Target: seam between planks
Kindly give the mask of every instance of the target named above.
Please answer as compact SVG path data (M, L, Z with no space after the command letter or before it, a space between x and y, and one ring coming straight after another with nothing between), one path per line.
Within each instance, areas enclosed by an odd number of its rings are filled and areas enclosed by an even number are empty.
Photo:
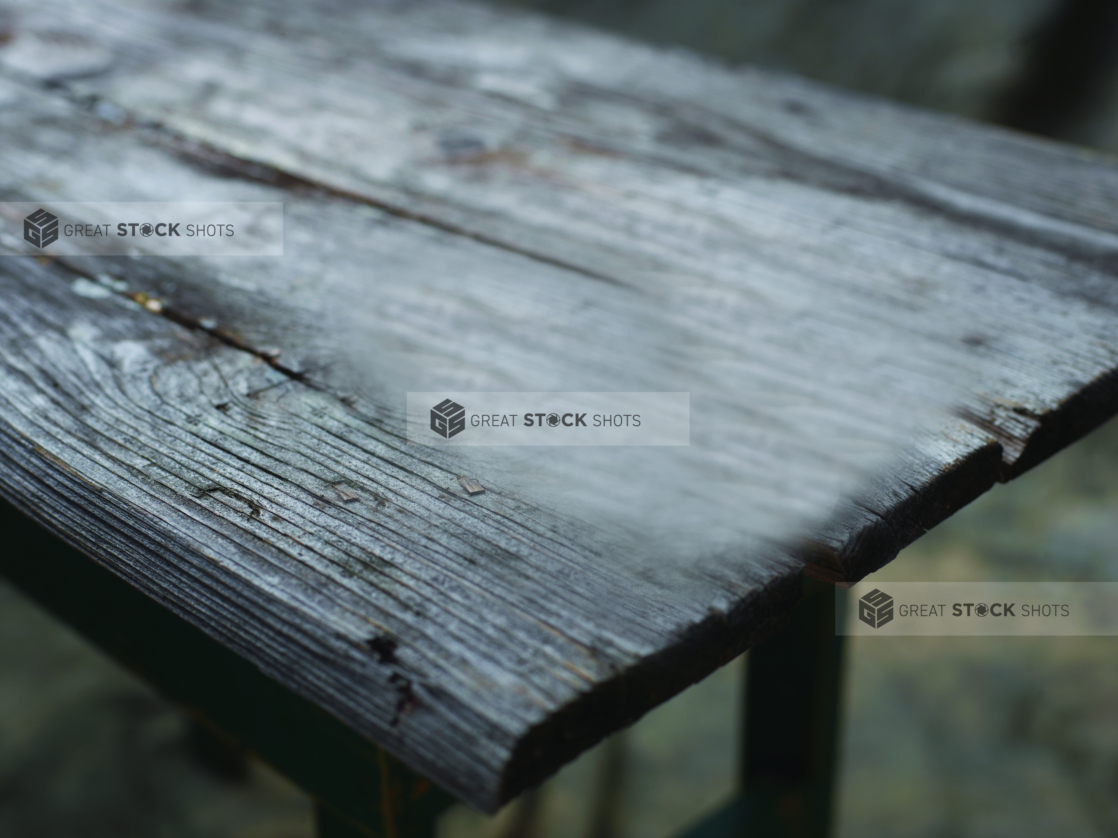
M344 189L293 173L269 163L240 157L206 142L192 138L155 120L136 116L134 112L96 94L78 95L63 82L44 82L7 69L0 69L0 76L42 92L58 95L104 124L120 126L100 113L96 105L104 103L123 113L127 125L156 145L169 150L190 164L231 176L280 188L302 189L372 207L394 216L475 241L546 264L618 286L628 287L614 276L532 250L518 247L504 240L445 221L427 213L419 212L351 190Z

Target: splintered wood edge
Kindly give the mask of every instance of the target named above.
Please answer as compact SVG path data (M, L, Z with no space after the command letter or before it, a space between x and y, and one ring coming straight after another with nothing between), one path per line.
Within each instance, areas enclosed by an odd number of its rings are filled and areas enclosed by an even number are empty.
M1018 455L1010 458L1003 429L968 415L960 418L988 436L984 444L941 468L933 479L888 508L886 515L875 515L856 502L850 504L824 528L825 536L792 550L806 562L803 574L846 589L893 560L902 549L995 486L1017 478L1118 414L1118 370L1112 370L1061 401L1057 408L1033 418L1033 430L1024 438L1011 441Z
M603 739L603 728L615 731L623 728L775 633L787 622L792 609L803 593L799 575L791 575L767 584L762 594L755 593L747 603L739 600L731 613L713 614L691 628L684 637L610 679L601 682L527 732L518 743L502 775L497 799L505 803L555 773L554 767L541 770L541 765L565 764Z

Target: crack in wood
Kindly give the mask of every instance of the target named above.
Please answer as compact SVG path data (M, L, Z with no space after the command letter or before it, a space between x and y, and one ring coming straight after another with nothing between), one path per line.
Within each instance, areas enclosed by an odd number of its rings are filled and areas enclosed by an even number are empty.
M0 75L53 94L60 94L101 121L119 127L118 122L105 117L105 105L124 114L124 123L151 140L177 154L184 162L213 174L267 184L296 192L315 193L373 207L396 217L412 221L551 265L618 286L627 287L625 283L610 275L530 249L519 247L506 240L458 225L429 214L413 210L354 191L344 189L289 172L271 164L240 157L174 130L159 121L138 117L127 109L96 94L77 94L63 81L32 80L20 75L12 75L0 68Z
M256 357L291 380L321 391L326 390L308 377L328 365L323 365L310 370L295 370L280 363L281 350L271 347L260 349L254 347L235 334L227 327L219 325L214 318L205 316L199 317L184 311L144 292L133 292L115 282L106 282L104 277L86 270L68 260L63 256L50 256L47 261L56 261L75 275L96 283L111 293L140 305L145 311L165 318L185 328L206 334L225 345ZM253 396L286 382L281 382L251 391L245 395ZM213 405L219 410L226 411L229 407L229 402ZM346 403L343 398L335 396L339 401Z
M205 489L196 496L199 497L204 497L208 495L221 494L249 508L249 516L253 518L261 518L262 508L260 504L231 488L222 486L216 486Z
M394 715L390 723L392 727L397 727L401 720L420 706L420 701L415 691L411 680L397 671L390 676L389 680L396 690L397 696Z

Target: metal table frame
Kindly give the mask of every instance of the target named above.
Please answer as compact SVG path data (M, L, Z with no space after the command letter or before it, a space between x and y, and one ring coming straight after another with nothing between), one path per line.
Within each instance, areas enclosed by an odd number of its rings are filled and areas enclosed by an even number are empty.
M454 799L328 714L275 681L217 641L37 525L12 506L0 500L0 523L9 547L0 553L0 574L142 679L214 736L266 761L314 799L318 838L431 838L438 817ZM831 833L843 642L835 633L836 608L844 601L830 585L804 578L805 593L786 626L749 652L737 795L721 810L685 832L683 838L727 838L744 835L822 838Z

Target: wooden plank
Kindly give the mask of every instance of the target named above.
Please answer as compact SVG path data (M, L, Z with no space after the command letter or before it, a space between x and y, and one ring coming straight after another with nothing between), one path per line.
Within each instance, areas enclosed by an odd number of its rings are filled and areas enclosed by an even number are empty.
M293 693L221 643L213 639L31 521L10 505L0 500L0 524L8 547L0 556L0 574L119 663L155 687L162 697L188 715L198 735L214 739L213 747L231 751L227 758L241 763L248 752L270 764L319 804L382 835L407 836L427 829L454 800L314 704ZM386 807L383 802L394 797L396 805Z
M260 359L154 315L115 295L92 296L82 280L56 266L6 258L0 263L7 303L0 317L3 370L0 446L4 495L133 584L467 800L490 809L599 738L730 658L771 627L796 596L790 562L743 556L731 582L692 580L715 596L669 596L665 583L634 578L571 535L581 529L490 487L475 500L457 487L456 473L405 451L402 440L357 415L334 397L303 386L296 395L272 387L274 370ZM342 481L365 500L346 504L333 489Z
M702 279L772 297L779 282L785 308L801 305L816 289L791 283L790 276L827 274L829 281L919 299L930 294L930 274L954 270L947 284L990 282L990 272L1106 306L1118 304L1111 277L1118 238L1111 220L1118 184L1113 168L1097 166L1089 154L852 96L761 71L728 72L692 56L632 45L542 18L453 3L331 6L331 15L308 15L294 4L193 5L191 13L169 16L98 3L72 3L65 10L109 62L70 84L73 91L177 141L244 176L305 179L345 195L597 276L657 293ZM1006 476L1018 473L1057 450L1023 415L1056 422L1054 402L1021 391L1010 408L982 402L966 406L967 416L999 439L1006 451ZM37 18L57 19L39 4L20 12L32 40ZM983 342L990 335L955 332L956 339Z
M839 583L855 580L988 487L1038 462L1116 410L1114 284L1118 171L1075 152L750 71L738 72L531 17L454 4L220 5L161 8L78 1L19 5L1 52L0 179L10 200L218 200L283 200L289 233L282 259L57 259L45 265L0 258L7 309L0 314L0 492L128 580L461 797L489 810L764 636L795 599L801 567ZM472 389L691 392L692 446L674 449L418 449L403 442L405 392ZM460 475L486 488L470 495Z
M217 329L236 324L236 340L257 346L284 345L281 364L301 371L334 362L330 375L312 373L311 379L362 391L364 411L396 426L404 390L430 383L448 365L468 370L492 389L536 387L547 372L551 389L678 389L684 386L708 403L714 422L705 432L719 443L680 452L598 452L543 461L531 451L533 474L555 469L545 484L567 485L567 510L606 528L648 529L651 521L639 501L676 506L672 547L661 528L628 553L669 558L711 529L737 530L741 537L783 537L805 520L825 516L857 475L942 406L908 386L908 403L883 404L875 394L899 381L927 375L931 354L945 359L935 376L962 375L969 358L935 336L902 369L878 364L890 337L864 342L858 332L867 315L862 298L834 294L806 318L806 289L781 295L804 278L786 268L774 290L755 280L751 287L717 292L725 311L703 311L711 297L692 283L660 286L653 295L640 295L414 225L368 209L354 217L350 203L287 195L289 223L330 231L332 269L325 273L319 251L290 252L280 263L239 261L235 276L215 264L210 269L149 266L67 258L90 276L111 274L124 292L160 300L168 315L197 317L222 312ZM9 172L46 179L60 157L70 161L74 174L64 195L103 194L127 181L135 198L150 198L166 183L188 181L209 200L279 197L273 191L200 174L138 141L95 131L90 117L66 112L66 105L25 98L26 119L13 121ZM985 435L959 426L954 440L938 434L918 461L933 457L922 478L938 482L943 466L987 449ZM525 459L514 452L456 466L461 471L503 472L506 488L544 504L534 480L522 480ZM459 319L437 328L425 319L431 298L455 299L467 312L483 312L480 320ZM994 472L988 470L956 491L934 493L942 507L952 510L989 486ZM607 507L587 488L620 472L649 475L609 489L619 500ZM65 147L46 148L32 136L50 122L64 126ZM735 449L748 459L750 470L729 480L719 474L721 463ZM802 452L794 457L810 464L810 478L797 486L788 466L790 444ZM682 531L677 485L702 509ZM376 354L373 381L354 369L366 356L346 345ZM491 336L486 345L462 347L456 336L466 330ZM366 277L368 264L388 267L384 276ZM914 318L891 333L924 328ZM706 358L715 360L715 374L698 368ZM312 289L300 290L308 275L319 275ZM657 498L648 487L654 482L667 488ZM725 326L712 334L712 315ZM522 321L510 329L509 312ZM748 406L736 398L750 393ZM339 312L334 301L349 301Z

